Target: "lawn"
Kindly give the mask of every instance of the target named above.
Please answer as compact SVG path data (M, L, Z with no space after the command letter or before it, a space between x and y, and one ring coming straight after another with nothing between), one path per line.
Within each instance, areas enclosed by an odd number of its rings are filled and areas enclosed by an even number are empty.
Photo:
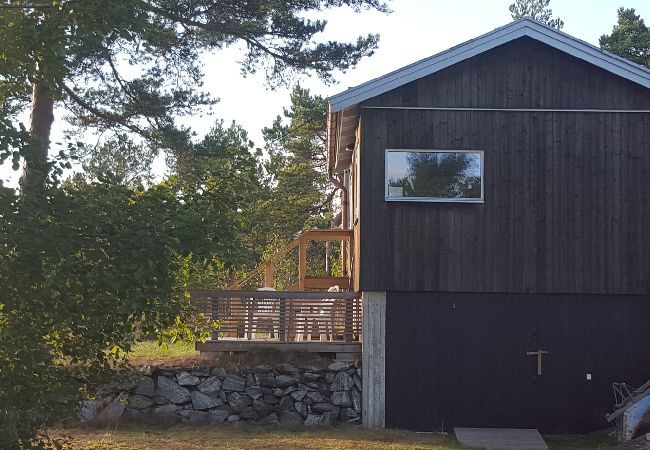
M183 426L168 427L148 426L135 427L129 426L114 430L85 428L65 429L54 429L50 431L52 437L63 438L66 442L64 448L68 450L86 449L91 450L153 450L157 449L174 450L224 449L241 450L284 450L293 449L316 450L394 450L437 449L441 450L461 448L452 437L395 430L369 430L358 427L343 427L331 429L304 429L284 430L242 425L225 425L221 426L191 428ZM596 436L547 436L547 441L551 449L575 449L603 450L614 448L614 441L603 435Z

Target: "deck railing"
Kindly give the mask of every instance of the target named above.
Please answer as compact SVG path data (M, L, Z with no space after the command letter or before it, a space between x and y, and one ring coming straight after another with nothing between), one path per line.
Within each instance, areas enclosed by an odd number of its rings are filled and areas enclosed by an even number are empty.
M350 292L309 292L287 291L227 291L203 290L191 292L192 299L204 305L205 311L208 317L219 322L219 328L212 333L212 341L224 338L252 340L268 340L282 342L308 341L351 342L361 340L362 311L361 306L360 293Z

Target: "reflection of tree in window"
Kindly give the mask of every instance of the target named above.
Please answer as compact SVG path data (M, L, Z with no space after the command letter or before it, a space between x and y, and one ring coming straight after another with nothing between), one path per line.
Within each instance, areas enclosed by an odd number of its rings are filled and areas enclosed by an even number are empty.
M389 180L389 187L403 187L403 197L469 198L481 198L480 155L473 153L459 153L411 152L407 154L408 172L401 178Z

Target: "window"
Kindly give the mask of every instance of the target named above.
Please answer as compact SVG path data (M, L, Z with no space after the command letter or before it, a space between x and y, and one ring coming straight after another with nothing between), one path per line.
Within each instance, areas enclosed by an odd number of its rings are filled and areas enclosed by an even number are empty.
M407 150L387 149L386 154L386 188L385 197L387 201L411 201L483 203L483 151L437 150Z

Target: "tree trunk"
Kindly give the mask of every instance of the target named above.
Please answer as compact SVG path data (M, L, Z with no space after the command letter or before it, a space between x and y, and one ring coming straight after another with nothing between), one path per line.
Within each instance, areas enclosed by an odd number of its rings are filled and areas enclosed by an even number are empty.
M43 191L48 174L48 153L51 129L54 118L53 112L54 102L51 90L40 81L33 82L32 104L30 120L30 131L31 142L24 156L24 162L23 173L20 180L21 196L26 197Z

